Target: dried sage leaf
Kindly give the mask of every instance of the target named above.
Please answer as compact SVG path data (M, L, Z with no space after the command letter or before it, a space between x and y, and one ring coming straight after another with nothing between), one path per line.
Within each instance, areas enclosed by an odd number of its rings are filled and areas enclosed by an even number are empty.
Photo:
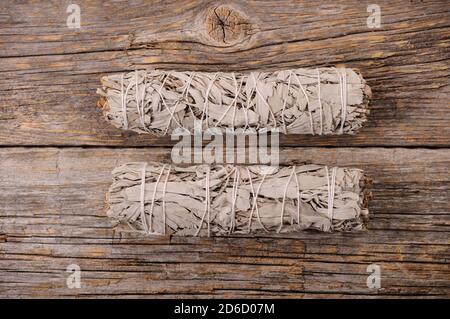
M283 233L296 232L308 229L314 229L327 232L332 231L351 231L362 230L368 215L368 192L366 188L366 179L361 169L330 167L310 164L306 165L271 167L266 166L208 165L199 165L187 167L179 167L154 163L128 163L113 169L113 182L107 195L108 208L107 215L121 223L126 223L135 230L149 235L168 234L182 236L225 236L231 234L262 233L276 232Z
M193 133L195 127L202 131L211 128L218 128L223 132L231 130L240 132L278 129L285 134L318 134L322 135L345 134L353 134L366 122L369 111L368 106L372 91L358 72L347 68L332 68L304 69L297 69L269 72L229 73L186 72L155 70L142 71L104 76L101 80L102 88L97 90L101 98L99 102L106 119L116 127L141 133L148 133L160 136L170 134L178 128Z

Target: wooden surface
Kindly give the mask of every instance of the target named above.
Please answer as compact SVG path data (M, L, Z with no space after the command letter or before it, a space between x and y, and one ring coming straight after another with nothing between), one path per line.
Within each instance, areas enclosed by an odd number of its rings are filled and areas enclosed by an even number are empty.
M369 29L366 24L368 1L265 1L231 2L225 7L218 1L132 1L77 1L81 8L81 29L69 29L66 25L68 1L8 1L0 2L0 195L0 297L100 297L263 297L450 297L450 220L449 145L450 8L447 1L376 1L381 9L381 29ZM373 91L369 124L358 135L337 137L282 137L282 163L311 162L364 168L373 181L373 199L370 205L371 217L367 232L352 234L327 234L307 232L292 236L213 238L145 238L115 229L105 215L104 195L111 181L110 171L117 165L132 160L170 160L170 140L122 132L107 124L96 107L96 90L101 75L146 67L160 67L184 70L223 71L325 66L342 65L359 69ZM80 265L82 289L68 289L66 266L74 263ZM381 266L381 289L367 288L367 266L373 263Z

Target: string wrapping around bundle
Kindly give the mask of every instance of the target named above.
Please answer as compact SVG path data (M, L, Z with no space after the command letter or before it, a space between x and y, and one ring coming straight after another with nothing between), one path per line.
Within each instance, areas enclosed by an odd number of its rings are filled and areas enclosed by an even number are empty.
M108 210L107 215L119 222L128 224L133 230L149 235L204 236L226 236L232 234L265 233L288 233L311 229L323 231L353 231L362 230L368 215L368 192L366 188L366 178L361 170L352 168L329 167L311 164L275 167L256 165L252 166L222 165L199 165L188 167L179 167L154 163L128 163L113 169L113 182L107 195Z
M186 72L157 70L139 71L105 76L101 78L102 88L96 91L102 96L98 104L103 110L106 119L116 127L141 133L148 133L161 136L173 133L195 133L213 129L223 132L252 133L276 129L285 134L315 134L319 135L352 134L362 127L367 119L371 90L359 73L347 68L331 68L303 69L297 69L269 72L231 73Z

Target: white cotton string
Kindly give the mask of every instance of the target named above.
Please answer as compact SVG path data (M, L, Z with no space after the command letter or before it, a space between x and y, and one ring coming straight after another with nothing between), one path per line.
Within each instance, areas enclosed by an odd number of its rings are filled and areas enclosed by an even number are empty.
M178 121L176 117L174 117L174 114L176 110L176 104L172 111L171 109L167 104L164 97L161 92L164 86L166 81L169 77L170 76L170 72L168 72L166 76L164 78L161 84L161 85L157 91L157 92L159 95L163 104L169 113L170 115L169 121L168 122L166 132L169 126L170 127L171 122L172 118L177 124L179 128L184 128L182 124Z
M144 71L144 78L143 89L141 93L141 123L145 131L149 132L145 124L145 107L146 103L145 98L146 93L147 77L147 71Z
M206 215L208 215L208 223L207 221L208 229L208 238L210 235L210 205L209 207L210 195L209 191L210 185L210 180L209 182L210 176L210 169L208 166L208 169L206 173L205 184L205 207L203 215L201 219L201 222L194 236L198 236L199 233L203 226L203 225Z
M139 91L138 88L139 87L138 84L138 70L135 70L135 98L137 106L139 106L138 91ZM138 107L138 112L140 111Z
M287 133L286 129L286 125L284 115L285 108L287 103L287 100L289 96L289 91L291 83L292 72L293 71L289 70L289 74L287 90L286 96L284 100L284 102L282 108L281 114L283 126L284 135L285 134Z
M269 232L268 231L263 224L260 218L258 205L257 204L257 198L259 194L260 190L266 176L265 174L264 174L258 187L255 193L249 169L247 168L248 175L252 191L252 193L254 197L252 208L250 212L248 227L248 233L250 233L251 229L251 225L253 216L253 212L256 207L256 213L258 221L259 222L261 227L267 232Z
M145 128L145 125L144 125L141 113L139 99L139 88L138 70L135 70L135 97L137 110L139 118L140 121L142 126Z
M294 175L297 188L297 220L299 226L300 224L300 208L301 192L300 185L296 170L296 166L294 164L293 169Z
M203 129L203 121L206 114L206 126L208 129L209 125L209 121L207 112L209 112L209 95L215 80L216 80L217 76L218 73L215 73L209 83L206 91L204 103L200 124L200 128Z
M238 191L240 175L239 170L240 169L236 167L235 169L233 185L232 192L232 205L231 209L230 226L229 234L230 234L234 231L235 223L235 219L236 213L235 208L237 200Z
M125 91L124 98L125 109L126 111L126 106L128 93L132 86L133 86L133 81L132 83L131 79ZM128 128L128 120L126 120L127 127L125 128ZM124 118L124 122L125 124L125 120ZM127 117L126 115L125 118Z
M165 84L167 80L171 74L171 72L167 72L163 77L163 82L162 80L161 84L158 89L157 92L159 95L162 101L164 106L167 108L168 108L167 103L166 105L164 97L161 92L164 87Z
M237 99L239 95L239 93L243 83L243 79L242 78L239 86L239 88L233 72L233 77L235 85L235 97L222 115L216 123L215 126L216 127L218 126L227 114L231 108L232 106L236 106ZM232 126L234 130L234 123L236 112L236 107L234 107L233 112L233 117Z
M321 83L320 72L318 68L316 68L318 82L318 86L317 91L318 89L318 101L319 107L320 125L320 135L324 134L323 133L323 114L321 96Z
M195 72L191 72L188 80L186 85L187 87L184 98L185 102L189 109L192 117L194 119L196 118L194 113L190 102L189 101L189 96L191 85L193 81L195 76Z
M144 233L145 235L146 231L142 230L141 230L135 227L132 223L128 221L127 224L131 229L133 231L139 232L140 233Z
M170 114L170 116L163 135L166 135L168 130L170 127L171 122L174 117L176 109L178 105L185 96L187 97L190 86L191 81L192 77L192 73L191 75L183 89L182 93L181 98L177 100L173 107L173 113L169 108L168 110ZM180 128L183 128L181 124L177 121L176 121ZM188 107L191 109L192 115L194 115L192 110L190 106Z
M332 170L331 193L331 202L330 200L331 211L330 209L331 221L332 221L334 217L334 202L336 183L336 178L337 168L335 167L334 166Z
M256 78L253 72L251 74L253 77L255 84L255 88L257 95L259 95L261 99L268 109L274 123L275 127L276 128L277 128L277 124L276 119L271 107L267 102L266 100L260 92L257 85L259 78L260 75L258 73L258 78Z
M121 76L121 104L122 114L124 126L125 129L128 129L128 122L127 115L126 100L125 102L126 96L124 98L124 73L122 73Z
M248 110L251 108L252 102L251 97L252 97L255 90L255 87L251 87L249 94L247 96L247 92L245 92L246 96L246 106L243 108L246 122L245 130L248 126L249 125L247 121L248 114ZM253 75L253 72L251 72L250 75L247 76L246 81L246 87L251 75ZM243 77L244 79L244 76ZM253 77L254 79L254 76ZM256 105L256 102L255 103Z
M190 87L191 89L191 84L194 78L195 74L195 72L191 72L188 80L186 84L186 85L188 88L186 92L185 93L185 98L184 96L187 105L188 105L189 108L192 116L195 118L195 115L192 109L191 105L192 104L188 102L189 92Z
M235 129L235 123L237 107L236 108L237 100L238 95L239 97L240 92L244 79L244 77L241 77L241 80L239 88L236 91L235 98L233 102L234 108L233 106L232 125L232 130L234 133ZM247 124L247 112L245 107L243 107L245 118ZM233 72L233 77L235 85L236 87L237 85L237 81Z
M144 229L145 232L148 232L148 228L146 219L145 214L145 191L146 175L146 171L147 163L144 163L141 172L141 179L140 198L140 215L141 219Z
M241 105L242 110L243 108L244 117L245 121L244 132L250 127L248 111L250 106L250 98L251 97L247 97L247 102L245 106L243 105ZM235 107L233 111L233 132L234 130L234 122L236 114L236 102L234 103ZM239 91L240 92L242 85L244 81L244 76L241 77L241 82L240 86ZM250 96L253 94L253 89L252 87ZM248 76L246 81L248 81L249 76Z
M196 117L192 108L193 104L189 102L189 90L196 74L195 72L191 72L190 76L188 80L187 85L188 88L185 94L185 102L186 104L189 108L192 118L195 119ZM193 130L192 134L196 133L194 132L195 128L193 128Z
M166 165L163 165L163 166L159 175L155 183L155 185L153 191L152 199L151 204L150 211L149 228L148 233L151 234L152 232L152 226L153 212L155 200L158 184L164 171Z
M175 112L175 107L173 111L173 112L167 104L165 100L164 95L162 95L161 91L164 87L165 83L169 77L170 76L170 72L168 72L164 77L164 78L158 90L156 90L161 99L162 103L167 110L171 116L170 120L172 120L172 119L177 123L178 127L183 128L183 125L175 118L177 117L173 117L173 113ZM170 122L168 125L170 126Z
M331 222L333 220L334 202L335 190L336 176L337 168L335 167L332 168L331 177L331 183L327 165L325 167L327 180L328 196L328 216Z
M195 72L191 72L188 79L183 88L181 97L178 100L175 105L178 106L178 105L184 98L185 103L189 108L191 112L191 113L195 118L195 116L191 107L188 102L189 92L190 94L189 89L191 88L191 84L195 74Z
M288 112L293 86L303 107L297 116L302 116L301 127L296 126L295 130L307 130L309 121L311 134L325 134L329 133L342 134L353 129L346 121L353 112L350 103L352 85L348 83L349 73L343 68L333 68L338 79L332 78L334 84L339 85L340 99L339 112L334 111L331 128L327 127L327 106L327 101L322 99L321 90L328 89L329 77L325 76L323 83L321 77L324 69L318 68L310 74L305 74L300 70L286 70L282 78L267 77L266 73L230 74L217 73L213 74L197 74L194 80L194 72L148 72L144 70L137 70L128 75L123 73L114 78L114 89L116 93L110 103L117 103L114 107L114 115L124 129L143 130L160 135L165 135L176 127L183 128L187 125L191 125L192 120L203 129L210 126L236 129L236 120L241 122L239 127L259 129L263 127L283 128L284 133L289 134L291 126L285 116ZM281 112L275 113L275 108L269 101L263 89L266 86L273 89L282 85L285 92L281 97ZM260 124L251 122L253 113L262 105L266 112L263 124L260 120ZM136 112L132 105L136 100L137 115L132 118L126 112ZM161 113L163 124L154 117L153 111ZM218 116L212 119L209 112L213 107ZM272 97L279 97L280 92L272 92ZM197 88L196 94L188 95ZM306 100L306 108L303 101L302 94ZM127 94L132 94L131 101ZM230 113L234 113L231 121ZM310 90L318 92L312 94ZM311 77L314 83L310 83Z
M139 118L139 120L144 130L147 130L145 125L144 116L144 112L143 108L145 103L144 99L145 91L145 87L146 83L144 83L144 87L143 92L140 93L143 95L141 101L139 99L139 77L138 70L136 70L135 73L135 92L136 106ZM146 76L144 76L145 80Z
M163 233L165 236L166 232L166 216L165 197L167 185L169 178L169 177L171 170L171 165L169 165L169 166L166 178L165 179L163 187L162 200L163 221Z
M280 225L277 231L278 234L282 229L284 216L284 212L286 196L288 188L289 185L293 175L294 175L295 171L295 170L294 168L291 173L285 186L283 194L281 210L280 217ZM295 168L295 166L293 167Z
M339 83L339 89L341 105L341 123L342 121L342 115L344 106L343 96L342 85L342 81L341 74L338 68L336 68L335 71L337 75ZM342 125L341 127L341 134L342 132Z
M311 105L306 91L300 81L296 73L294 73L294 75L304 95L307 102L307 105L310 122L311 134L313 135L315 134L312 115L311 109Z
M145 100L146 87L147 83L147 71L145 71L144 78L144 87L142 91L143 92L139 92L139 73L137 69L135 72L135 81L136 91L135 89L136 108L138 113L139 119L144 130L148 132L149 132L145 124L145 118L144 120L145 111L144 113L145 105L147 104ZM125 112L126 112L126 106L121 110ZM125 93L125 99L128 93L128 89ZM139 93L141 93L141 99L139 99ZM127 125L128 127L128 122Z
M347 110L347 76L345 68L344 70L343 68L343 72L339 71L338 74L340 85L341 106L341 121L340 134L343 134L343 131L345 123Z

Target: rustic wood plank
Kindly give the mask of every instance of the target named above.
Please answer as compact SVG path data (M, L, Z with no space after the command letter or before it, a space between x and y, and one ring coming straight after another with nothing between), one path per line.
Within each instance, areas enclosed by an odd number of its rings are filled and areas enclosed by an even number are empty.
M121 1L82 0L77 2L81 7L82 28L69 30L66 25L68 2L50 1L37 5L33 0L16 2L2 1L0 21L0 145L72 145L157 146L172 144L168 138L160 139L123 132L107 124L95 107L100 76L114 72L128 71L143 67L160 67L186 70L225 71L323 66L340 64L354 68L359 68L373 90L372 113L367 127L359 134L349 137L285 136L281 141L284 146L421 146L448 147L450 143L449 121L450 25L447 1L420 1L406 4L402 1L380 1L382 24L381 29L369 29L366 24L368 3L356 1L322 1L320 5L309 1L251 1L230 3L234 24L226 22L222 31L220 21L213 17L221 2L186 1L164 2L135 1L132 7ZM219 17L225 13L219 10Z
M163 148L144 149L86 148L0 148L0 296L56 297L67 296L100 297L262 297L381 297L449 297L450 207L448 200L450 193L448 168L450 163L450 150L391 148L319 148L283 149L281 163L313 162L321 164L362 167L373 180L373 199L370 204L371 218L366 233L329 234L308 232L292 235L274 235L270 238L243 236L208 238L191 238L167 237L145 238L140 235L113 228L113 224L105 215L104 196L111 181L110 170L123 162L147 160L168 161L171 149ZM66 267L73 263L80 265L82 272L82 289L66 288ZM367 266L373 262L381 266L381 290L366 288Z

